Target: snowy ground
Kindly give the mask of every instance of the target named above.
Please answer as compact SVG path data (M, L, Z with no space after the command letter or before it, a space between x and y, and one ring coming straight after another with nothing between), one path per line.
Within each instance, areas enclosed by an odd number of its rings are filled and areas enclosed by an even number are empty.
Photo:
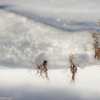
M74 32L64 31L57 29L54 28L36 21L28 19L28 18L17 15L16 14L7 12L3 10L0 10L0 13L2 13L0 17L1 22L0 25L1 29L0 30L0 56L1 56L0 60L0 64L5 66L14 68L17 67L29 67L31 64L31 62L35 57L40 50L41 52L41 48L49 53L51 60L50 67L48 68L54 68L56 67L65 68L67 64L68 66L67 58L69 53L74 52L78 50L82 50L82 45L88 41L91 41L91 39L87 31L83 31L79 32L79 31ZM90 54L92 52L91 50ZM16 19L17 17L17 21Z
M49 100L70 100L99 100L100 98L100 77L99 73L100 73L99 67L95 66L88 67L84 69L79 69L76 75L76 77L75 81L72 86L71 79L71 75L69 69L67 74L70 76L68 78L66 74L63 73L63 70L65 69L60 69L50 70L48 71L49 73L50 82L47 82L44 78L44 80L40 77L34 76L34 74L37 72L33 71L31 72L32 75L30 75L30 73L27 69L8 69L1 66L0 73L0 96L2 97L6 96L7 97L12 97L12 100Z
M95 28L96 30L96 21L100 16L100 6L99 8L100 1L98 0L94 1L88 0L81 1L83 0L69 0L71 1L65 0L42 0L42 3L41 0L28 0L30 1L24 0L0 0L0 4L1 4L0 8L12 12L17 13L21 15L26 16L37 21L44 23L48 25L48 24L52 26L60 29L72 31L91 30Z
M0 97L12 97L12 100L57 100L95 100L100 99L100 84L100 69L99 65L89 65L82 69L78 69L74 85L70 85L71 83L71 74L69 68L67 74L62 73L69 65L67 59L69 53L78 51L82 50L81 48L84 43L93 41L92 40L87 32L94 29L99 30L99 26L95 23L98 18L100 18L100 11L99 0L92 1L90 0L83 1L77 0L57 0L60 2L56 2L56 0L43 0L41 3L41 0L30 0L30 2L26 0L0 0ZM41 48L49 53L50 57L50 62L48 66L49 70L50 83L40 77L36 77L35 74L37 72L33 71L31 72L32 76L28 70L31 65L31 62L35 57L40 50L41 52ZM88 49L91 57L91 62L95 62L93 59L93 52L90 45Z

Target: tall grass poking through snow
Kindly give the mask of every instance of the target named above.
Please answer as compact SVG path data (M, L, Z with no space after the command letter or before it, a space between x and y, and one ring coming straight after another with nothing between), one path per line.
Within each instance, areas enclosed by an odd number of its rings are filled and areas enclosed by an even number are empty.
M68 62L69 60L70 66L70 70L72 74L72 80L75 80L75 75L77 71L77 67L76 66L73 62L74 56L75 55L71 54L67 56L69 56Z
M94 58L100 60L100 31L98 32L94 30L89 32L90 33L92 38L93 38L93 45L92 43L93 47L94 53ZM97 22L100 26L100 18Z
M93 46L94 54L94 58L100 60L100 31L98 32L94 30L93 31L89 31L90 34L93 40L92 42L88 42L83 45L84 50L87 51L88 45L89 44L91 44ZM100 19L98 19L97 23L100 25Z
M90 59L90 57L88 53L84 51L80 51L77 53L72 53L68 55L69 59L68 57L68 61L70 65L70 67L69 67L72 74L72 77L71 82L74 81L75 83L75 76L77 71L77 67L81 67L81 68L85 66L89 63Z
M48 66L49 59L48 54L45 52L40 52L36 57L32 63L33 69L36 69L37 71L36 75L39 74L40 74L40 77L41 75L44 80L44 76L48 81L49 80L48 73L47 64ZM44 72L44 75L43 74Z

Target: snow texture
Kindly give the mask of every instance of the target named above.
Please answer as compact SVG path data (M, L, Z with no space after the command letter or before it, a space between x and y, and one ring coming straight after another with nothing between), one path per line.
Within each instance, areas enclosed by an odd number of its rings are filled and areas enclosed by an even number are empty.
M96 2L92 0L86 0L82 1L78 0L70 0L72 1L66 0L57 0L59 1L53 0L42 0L42 3L41 0L0 0L0 8L5 10L19 14L23 16L25 16L34 20L44 23L44 24L52 26L63 30L72 31L90 30L95 29L93 28L99 29L96 25L95 21L99 18L100 8L99 6L100 2L99 0L96 0ZM91 19L90 17L91 15Z
M87 66L85 65L88 64L90 60L90 56L88 52L82 51L80 51L76 53L75 52L73 62L77 67L77 65L81 67Z
M98 30L98 25L94 22L100 17L100 0L93 1L93 0L55 0L0 0L0 69L0 97L5 96L13 96L13 100L100 100L100 67L96 66L92 67L88 67L79 71L76 76L76 84L80 91L73 92L74 90L67 87L71 78L70 71L68 68L69 76L70 76L68 79L67 75L63 74L63 70L67 67L67 54L74 51L78 51L85 42L91 41L88 35L88 30ZM31 63L32 58L36 58L38 64L43 64L43 60L46 59L47 61L47 53L40 53L36 56L35 54L39 53L40 48L46 49L52 58L51 61L50 59L51 64L50 68L65 68L63 69L50 70L48 71L51 83L53 84L47 84L44 80L31 75L24 69L20 69L22 68L29 67ZM79 52L74 54L75 58L74 60L76 64L85 65L81 62L86 62L90 56L88 54ZM91 48L90 50L91 55L93 55ZM83 92L85 88L86 90L88 92ZM34 70L32 74L35 74ZM18 69L11 69L16 68Z
M78 70L75 80L75 84L76 88L73 86L74 87L70 87L70 83L71 77L70 69L67 70L68 76L69 74L69 78L68 79L67 75L63 74L63 70L65 69L59 69L49 70L49 75L51 82L52 83L47 84L46 80L41 79L43 78L38 78L27 73L26 69L0 69L0 97L4 96L9 97L7 96L11 96L13 97L12 100L100 100L100 67L96 66L91 66L91 68L89 67L84 68L86 69L82 69ZM35 72L36 71L33 71L33 75ZM0 68L2 67L1 65Z
M41 3L41 0L28 0L30 1L24 0L0 0L0 14L1 12L0 19L0 48L0 65L3 65L9 67L15 68L30 67L31 62L38 52L40 52L40 47L49 52L51 58L50 63L51 64L50 68L65 68L68 64L67 59L67 55L71 52L76 51L80 49L84 43L93 41L92 40L91 38L91 41L88 35L88 31L97 28L98 26L95 22L99 17L98 18L99 13L99 9L97 5L98 5L100 1L95 2L90 0L85 1L73 0L69 1L63 0L58 0L58 2L55 1L57 0L53 0L53 3L51 2L52 0L43 0ZM93 54L92 49L90 48L89 47L92 56ZM91 8L91 7L96 9L96 10L89 9ZM80 6L82 2L82 8L80 8L81 6ZM83 6L83 2L85 6L84 8ZM95 7L92 6L93 3ZM65 29L64 31L62 30Z
M43 65L43 62L46 61L48 62L49 61L48 54L45 52L42 52L38 53L38 54L35 59L35 60L38 65L39 66Z

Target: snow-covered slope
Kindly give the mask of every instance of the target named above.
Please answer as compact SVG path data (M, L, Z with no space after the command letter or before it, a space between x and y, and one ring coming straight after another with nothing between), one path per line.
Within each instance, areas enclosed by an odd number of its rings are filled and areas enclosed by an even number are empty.
M75 32L62 31L62 30L54 28L36 21L28 19L28 18L17 15L13 13L7 12L3 10L0 10L1 15L0 18L0 40L0 65L4 65L8 67L27 67L31 66L31 62L41 50L41 48L48 52L48 53L50 57L50 65L47 67L52 68L61 68L65 67L66 68L68 64L67 59L69 54L78 50L81 50L81 46L88 41L91 41L91 39L87 31ZM90 52L92 53L92 51L90 48Z
M88 0L81 1L79 0L73 0L69 1L63 0L58 0L56 3L56 0L43 0L41 3L41 0L0 0L0 64L8 67L9 66L24 67L31 66L31 61L35 58L36 54L40 51L41 48L48 52L51 58L51 65L48 67L51 68L60 67L58 68L66 67L68 63L67 62L67 58L68 54L72 52L77 52L75 51L80 50L81 46L85 43L91 41L90 37L89 36L88 31L94 29L98 29L98 25L94 22L100 17L99 14L99 0L94 1ZM90 55L94 55L91 49L90 50Z
M89 30L98 29L98 28L95 22L100 16L100 6L99 8L100 1L98 0L95 1L91 0L83 0L85 1L79 0L69 0L71 1L65 0L42 0L42 3L41 0L0 0L0 8L12 12L25 16L27 16L27 17L43 23L47 25L49 25L60 29L70 31L74 31Z

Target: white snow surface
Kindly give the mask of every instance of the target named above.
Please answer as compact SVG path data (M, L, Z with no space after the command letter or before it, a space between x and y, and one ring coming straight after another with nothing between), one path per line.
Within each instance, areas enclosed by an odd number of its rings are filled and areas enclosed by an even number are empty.
M63 73L64 69L54 69L48 70L48 75L50 79L50 82L48 82L44 79L41 78L43 77L39 77L35 76L36 71L32 71L30 76L30 72L25 69L15 69L5 68L4 66L0 66L0 97L12 97L12 99L17 100L99 100L100 98L100 68L99 66L95 66L87 67L83 69L78 69L75 78L73 85L71 85L71 74L70 69L68 69L66 74ZM67 73L69 76L70 77L67 77Z
M21 68L30 67L31 65L31 61L35 58L39 51L40 52L41 52L41 48L47 52L49 52L48 53L50 57L50 66L49 64L48 68L64 68L69 67L67 59L68 59L68 54L72 53L73 52L80 51L83 44L87 42L88 41L92 41L91 37L90 36L87 31L79 31L75 32L63 31L59 29L54 28L44 24L30 19L23 16L17 15L13 13L2 10L0 10L1 15L0 18L1 23L0 24L0 64L5 66L14 68L23 67ZM91 47L88 48L91 56L93 56L93 51Z
M20 67L24 68L32 66L31 65L31 61L36 58L37 53L41 51L40 47L41 48L47 52L49 52L48 53L50 57L50 66L49 64L48 68L64 68L69 67L67 59L68 59L68 54L70 54L70 53L82 50L82 46L87 42L91 42L92 41L91 37L88 33L88 31L72 31L74 32L65 31L51 27L42 23L35 21L24 16L21 16L17 14L10 12L8 12L4 10L0 10L1 15L0 18L1 23L0 24L0 65L3 65L9 67L16 68ZM88 49L93 60L91 61L94 61L93 57L94 53L92 47L88 45Z
M60 29L72 31L79 30L90 30L94 28L95 26L95 29L98 29L95 22L100 16L100 5L99 7L100 1L98 0L95 1L91 0L83 0L85 1L79 0L56 0L37 0L0 0L0 8L11 12L19 14L23 16L25 16L32 19L46 24Z
M69 0L71 1L65 0L57 0L59 1L53 0L4 0L0 0L0 30L0 64L5 66L10 67L14 65L16 67L27 67L31 66L31 62L35 57L38 52L40 52L40 48L42 48L46 51L49 52L51 58L50 63L52 64L48 67L50 68L54 68L56 67L60 68L65 67L63 68L68 67L68 61L67 63L68 54L74 51L76 51L80 49L84 43L93 41L92 40L87 32L90 30L95 30L93 29L99 30L99 26L96 24L96 20L99 18L100 14L100 7L99 5L100 1L98 0L95 1L87 0L82 1L78 0ZM92 48L89 48L90 55L91 55L93 59L93 53Z
M90 61L90 56L88 52L82 51L78 51L80 52L74 53L74 57L73 62L76 66L79 65L81 67L83 67L87 65Z
M69 86L71 79L71 73L68 68L67 73L63 73L64 70L69 67L67 59L69 54L74 52L81 51L83 44L87 42L93 42L87 31L96 29L99 30L98 25L95 23L98 18L100 18L100 0L0 0L0 99L5 96L6 98L11 96L13 100L93 100L100 100L100 69L99 65L95 65L87 66L83 69L78 69L77 73L75 76L75 87L71 87ZM51 83L47 83L45 79L44 80L40 77L35 76L36 72L32 71L31 73L25 69L31 67L31 61L36 58L37 53L41 51L40 48L44 49L45 51L49 53L50 58L50 64L48 67L48 74ZM75 62L82 63L83 55L88 60L88 55L84 53L78 53L74 56L77 58ZM92 46L87 46L92 60L90 60L96 62L93 58L93 53ZM44 62L40 59L41 63Z
M39 66L43 65L43 62L46 61L48 62L49 61L49 57L47 53L45 52L42 52L38 53L38 54L35 59L35 60L38 65Z

